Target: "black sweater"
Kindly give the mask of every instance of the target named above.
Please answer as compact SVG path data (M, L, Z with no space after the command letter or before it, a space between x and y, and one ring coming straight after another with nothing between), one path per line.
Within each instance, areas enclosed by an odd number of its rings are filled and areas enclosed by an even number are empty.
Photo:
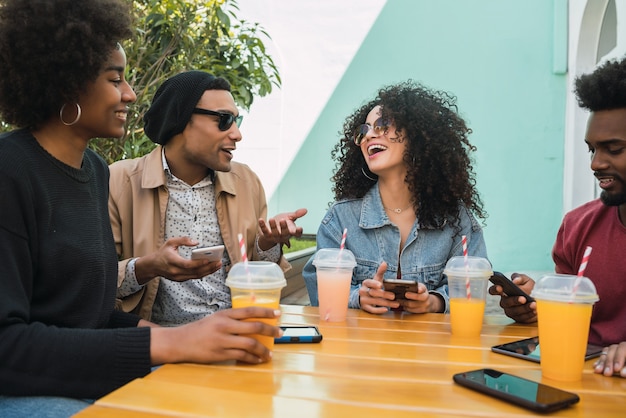
M105 162L91 150L86 150L81 170L68 166L53 157L42 148L28 131L20 130L0 136L0 395L50 395L83 398L96 398L150 371L149 328L137 328L138 317L114 311L118 263L108 215L108 168Z

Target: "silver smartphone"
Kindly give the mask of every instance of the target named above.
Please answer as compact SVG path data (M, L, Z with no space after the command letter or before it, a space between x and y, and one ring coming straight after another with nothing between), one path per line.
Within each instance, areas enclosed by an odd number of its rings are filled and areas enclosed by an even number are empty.
M191 259L206 259L210 261L220 261L222 258L224 250L224 245L217 245L219 246L204 247L200 248L196 248L192 250Z

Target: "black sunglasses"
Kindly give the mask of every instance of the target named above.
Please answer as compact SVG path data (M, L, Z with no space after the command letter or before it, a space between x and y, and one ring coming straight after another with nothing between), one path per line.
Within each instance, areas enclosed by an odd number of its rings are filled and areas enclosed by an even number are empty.
M218 129L221 131L227 131L232 125L235 122L238 128L241 124L243 117L242 115L236 116L232 114L228 113L220 112L199 108L194 108L192 113L206 115L215 116L219 116Z

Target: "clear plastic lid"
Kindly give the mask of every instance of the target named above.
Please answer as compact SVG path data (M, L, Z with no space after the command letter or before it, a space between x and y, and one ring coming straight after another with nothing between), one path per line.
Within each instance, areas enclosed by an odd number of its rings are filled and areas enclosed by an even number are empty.
M486 258L471 256L466 257L460 256L456 256L449 259L444 269L443 273L448 276L454 276L456 277L461 276L471 278L488 278L492 276L493 272L491 264Z
M286 282L283 271L277 264L267 261L249 261L246 263L240 262L233 265L228 274L225 284L231 288L244 289L271 289L282 288L286 286Z
M552 274L544 276L537 281L531 293L534 298L544 300L550 300L554 301L593 304L599 300L596 289L592 281L588 278L562 274Z
M353 269L357 264L354 256L351 250L335 248L327 248L318 250L312 263L317 267L327 267Z

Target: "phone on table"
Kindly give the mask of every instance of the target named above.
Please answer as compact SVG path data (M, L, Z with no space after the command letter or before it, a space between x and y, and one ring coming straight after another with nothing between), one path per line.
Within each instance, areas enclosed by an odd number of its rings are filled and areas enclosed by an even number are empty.
M322 335L316 326L281 326L281 328L284 332L282 337L278 338L275 338L275 343L318 343L322 341Z
M221 260L223 255L224 249L224 245L218 245L216 246L205 247L192 249L191 259L206 259L210 261L217 261Z
M410 280L392 279L383 279L383 286L385 291L389 291L395 293L395 300L406 300L405 292L409 292L418 293L418 282Z
M453 380L458 384L474 390L537 412L545 413L555 411L577 403L580 399L578 395L550 386L506 373L491 369L480 369L454 375Z
M539 363L540 361L540 354L539 337L532 337L508 343L497 345L491 348L493 352L499 353ZM588 344L585 355L585 361L600 356L604 347ZM568 342L564 342L565 345Z
M523 296L526 300L526 304L535 301L531 296L526 293L510 279L500 272L494 271L493 275L489 279L493 284L498 285L502 287L505 294L509 296Z

